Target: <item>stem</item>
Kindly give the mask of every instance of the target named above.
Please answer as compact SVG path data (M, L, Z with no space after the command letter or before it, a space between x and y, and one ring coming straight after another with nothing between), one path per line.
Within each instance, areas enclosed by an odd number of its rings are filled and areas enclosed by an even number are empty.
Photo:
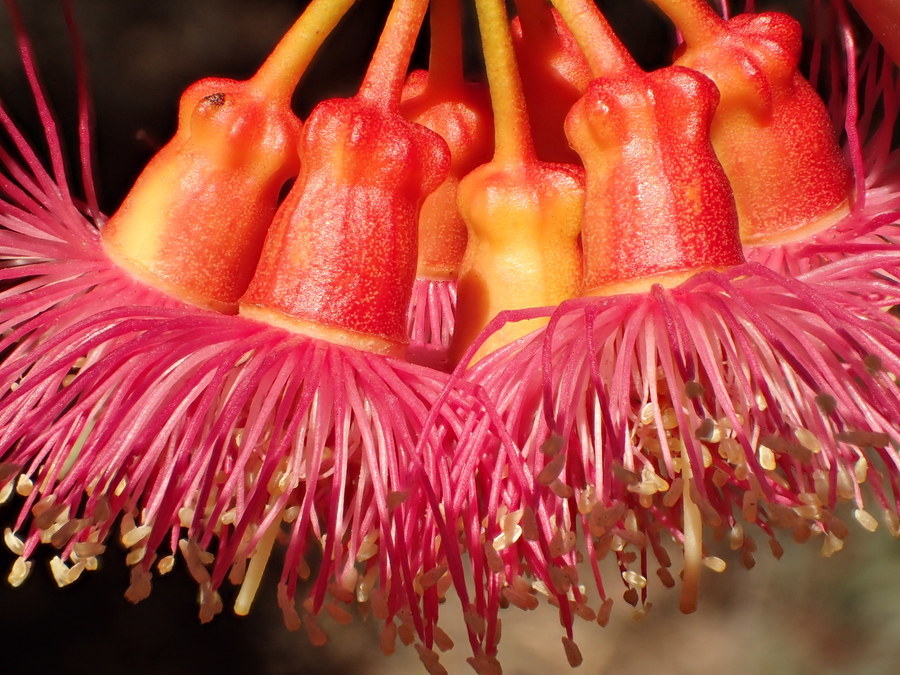
M398 107L409 63L429 0L395 0L392 7L358 94L359 98L380 106L390 109Z
M650 0L655 4L667 15L681 33L685 43L689 45L694 42L702 41L720 31L725 22L705 0Z
M495 149L494 160L502 163L519 164L535 155L521 82L516 63L507 15L502 0L475 0L494 117L495 139Z
M264 92L271 98L289 99L316 52L350 7L354 4L355 0L313 0L299 18L285 35L251 80L255 88Z
M430 31L431 47L429 61L429 86L454 86L463 82L462 35L460 0L432 0L430 11Z
M640 69L630 54L618 38L605 18L591 0L551 0L571 31L585 56L595 78L625 76Z

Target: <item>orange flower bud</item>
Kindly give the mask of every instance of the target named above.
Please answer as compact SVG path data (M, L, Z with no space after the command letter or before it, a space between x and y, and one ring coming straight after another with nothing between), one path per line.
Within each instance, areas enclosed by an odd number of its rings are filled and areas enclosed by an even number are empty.
M544 163L537 160L504 5L500 0L478 0L476 4L495 119L495 158L466 176L460 184L459 199L461 211L469 230L469 240L459 279L456 329L451 344L450 359L457 362L489 322L501 311L557 305L577 293L581 271L578 237L584 194L583 170L576 165ZM509 323L489 336L474 355L474 361L546 323L545 319Z
M181 100L177 134L148 165L118 211L102 229L104 245L111 257L141 278L186 301L222 311L235 311L236 303L252 277L268 224L274 213L280 188L298 169L296 146L301 124L282 101L271 101L248 83L222 79L205 79L188 88Z
M554 306L578 293L581 275L581 253L578 241L584 197L584 172L580 167L569 164L548 164L532 159L512 164L495 161L478 168L464 179L460 186L460 201L464 218L469 227L469 243L459 280L457 325L451 350L451 358L457 361L491 319L503 310ZM536 329L545 320L532 320L507 324L489 337L479 350L476 359Z
M205 79L190 87L181 98L176 136L151 160L124 202L102 230L104 248L111 258L138 278L186 302L223 312L236 312L238 300L251 280L283 184L298 171L299 162L296 151L301 125L291 111L290 101L294 88L320 45L354 0L313 0L252 78L245 82L223 79Z

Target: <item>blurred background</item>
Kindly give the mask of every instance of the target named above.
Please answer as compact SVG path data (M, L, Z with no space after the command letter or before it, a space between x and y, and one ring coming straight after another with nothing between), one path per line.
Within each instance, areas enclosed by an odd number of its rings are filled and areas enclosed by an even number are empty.
M816 540L799 547L785 542L786 553L779 563L761 551L756 567L748 572L726 551L712 551L730 562L725 574L705 573L699 612L687 617L677 612L678 593L651 587L652 610L639 622L621 599L608 628L578 623L576 637L585 659L580 673L781 674L879 675L896 672L900 658L900 545L882 530L868 535L846 514L852 533L844 550L828 560L821 559ZM87 573L71 587L57 589L47 568L47 553L40 553L30 579L19 589L10 589L4 579L14 557L4 550L0 562L0 671L8 673L152 673L373 674L424 672L413 649L403 649L386 659L378 650L378 627L369 622L330 628L331 638L326 648L311 649L304 634L285 631L275 600L275 575L269 575L248 618L230 614L231 590L223 591L226 610L209 625L200 625L196 617L195 586L180 565L168 576L155 579L151 597L134 607L121 597L129 582L123 554L113 542L98 572ZM179 94L193 81L211 75L245 78L252 73L306 3L295 0L74 0L77 22L84 38L96 116L96 164L103 208L111 213L148 159L173 133ZM390 3L361 0L328 43L301 86L294 103L302 117L322 98L354 93ZM72 52L62 12L53 0L22 0L25 21L36 48L40 70L72 156L76 115ZM526 613L511 608L504 613L501 658L507 674L566 672L559 625L552 607ZM612 0L601 3L624 40L646 67L662 66L671 50L669 27L640 0ZM32 140L40 134L5 12L0 12L0 97ZM444 613L457 648L441 659L451 674L470 672L462 623L449 602ZM0 507L0 522L9 523L17 509L14 503ZM426 66L428 41L423 39L413 65ZM477 54L472 51L470 67L478 69ZM609 569L610 588L614 589L615 569Z

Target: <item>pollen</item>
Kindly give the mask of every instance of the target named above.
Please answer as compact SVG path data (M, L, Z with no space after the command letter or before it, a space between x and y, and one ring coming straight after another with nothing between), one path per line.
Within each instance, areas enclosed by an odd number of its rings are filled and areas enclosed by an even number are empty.
M16 556L21 556L24 551L24 542L12 532L10 528L6 528L4 531L4 541L8 549Z
M34 488L34 483L29 477L23 474L19 476L16 482L16 493L23 497L28 497Z

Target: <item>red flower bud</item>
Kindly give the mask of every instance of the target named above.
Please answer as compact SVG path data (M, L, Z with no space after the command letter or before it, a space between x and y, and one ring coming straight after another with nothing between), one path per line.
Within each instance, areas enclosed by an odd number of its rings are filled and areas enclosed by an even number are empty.
M799 24L787 15L776 13L739 16L725 22L702 0L654 0L673 20L685 38L685 48L676 63L700 71L712 79L721 91L721 102L712 127L712 142L731 182L739 213L742 240L749 245L791 240L823 225L820 221L847 202L852 178L841 154L830 118L819 96L798 70L802 34Z
M710 79L686 68L674 67L648 74L637 71L622 77L595 80L570 113L565 127L570 141L582 157L587 175L587 192L582 234L585 292L605 294L641 289L656 281L674 282L703 269L730 267L743 262L734 202L727 178L712 149L708 134L719 95Z
M300 149L302 172L271 225L255 276L241 302L241 312L316 337L380 353L402 354L406 340L406 312L416 271L417 222L422 200L442 182L449 168L449 153L445 144L434 132L407 121L383 105L360 98L326 100L315 108L308 119Z

